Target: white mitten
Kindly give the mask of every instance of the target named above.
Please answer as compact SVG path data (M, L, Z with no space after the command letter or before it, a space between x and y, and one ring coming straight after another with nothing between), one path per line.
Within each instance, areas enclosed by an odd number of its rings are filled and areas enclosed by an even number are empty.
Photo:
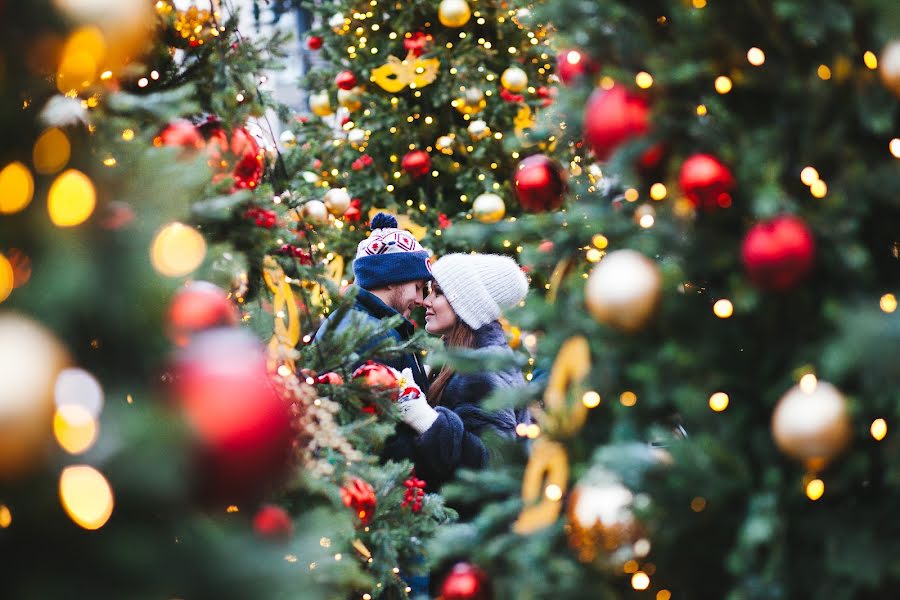
M401 394L398 400L398 408L401 414L401 419L420 434L428 430L438 417L438 412L428 404L425 395L415 382L410 368L405 368L401 374L402 380Z

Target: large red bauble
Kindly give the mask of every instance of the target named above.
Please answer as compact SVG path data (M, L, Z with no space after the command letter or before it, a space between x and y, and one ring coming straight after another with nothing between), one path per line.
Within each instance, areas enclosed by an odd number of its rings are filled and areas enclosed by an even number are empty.
M536 213L558 209L563 203L567 187L565 175L558 163L543 155L532 155L520 161L516 168L513 178L513 192L519 203L526 211Z
M581 51L572 49L562 51L557 57L557 74L561 82L565 85L571 85L583 77L595 74L599 71L599 65L591 59L588 55Z
M431 166L431 160L429 155L426 151L420 150L415 150L406 154L401 161L401 168L415 178L426 175L430 170Z
M259 498L283 475L287 466L292 435L288 405L277 394L268 375L264 348L258 339L245 330L220 328L198 333L175 358L173 392L179 408L194 434L197 442L196 466L201 498L209 502L234 502Z
M490 600L492 596L491 586L487 575L483 570L471 564L462 562L455 565L445 579L441 587L441 595L444 600Z
M323 45L323 39L319 36L311 36L307 38L307 47L311 50L319 50Z
M255 534L261 538L276 541L283 541L289 539L293 533L293 523L289 515L283 508L273 505L264 505L257 512L253 519L253 527Z
M164 129L160 133L154 140L154 144L158 146L175 146L183 148L186 151L195 151L203 148L205 144L203 137L195 125L186 119L179 119L172 122Z
M335 78L335 83L338 88L344 90L350 90L357 86L357 78L354 73L348 70L344 70L337 74Z
M197 281L188 284L177 291L170 304L167 316L167 331L171 339L179 346L186 346L192 336L198 332L216 327L229 327L237 325L239 320L238 310L225 291L212 283L201 281Z
M628 91L622 85L615 85L609 90L598 89L591 95L585 108L584 119L584 139L599 160L607 160L620 145L634 138L645 134L649 129L649 106L643 98Z
M376 508L377 500L374 489L370 484L359 478L353 478L346 483L340 490L342 501L344 505L353 509L362 524L367 525L372 517Z
M390 369L385 365L370 360L355 370L352 375L353 380L362 378L365 384L372 388L379 390L392 390L392 399L396 400L399 396L400 391L398 379Z
M728 168L712 155L699 153L691 156L685 160L681 167L679 178L680 186L685 195L695 206L708 210L713 210L717 208L726 208L732 204L731 194L735 185L734 177Z
M815 243L813 235L802 219L791 215L783 215L753 226L743 240L741 252L745 270L752 281L761 288L776 291L786 290L794 286L806 276L813 266L815 257Z

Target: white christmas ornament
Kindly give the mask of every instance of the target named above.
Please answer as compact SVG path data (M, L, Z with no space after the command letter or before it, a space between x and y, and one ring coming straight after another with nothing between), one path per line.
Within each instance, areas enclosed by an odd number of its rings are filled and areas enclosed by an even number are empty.
M332 188L324 195L324 205L330 213L336 216L340 216L349 208L351 201L351 197L345 188Z
M337 13L330 17L328 23L331 28L335 30L338 30L344 27L345 22L345 18L342 13Z
M318 200L309 200L303 207L303 213L306 219L314 223L321 224L326 223L328 219L328 211L324 203Z

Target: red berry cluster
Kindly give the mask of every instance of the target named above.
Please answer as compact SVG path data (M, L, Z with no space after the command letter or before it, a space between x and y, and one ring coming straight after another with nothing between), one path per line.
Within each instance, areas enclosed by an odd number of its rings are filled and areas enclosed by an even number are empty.
M290 244L283 244L279 250L281 254L293 257L299 259L300 263L304 265L311 265L312 262L311 254L302 248L294 246Z
M255 207L251 207L245 212L244 216L245 218L254 220L255 224L258 226L270 229L274 227L277 220L277 216L275 212L271 210Z
M359 158L353 161L351 168L356 171L360 171L364 168L373 164L373 159L368 154L364 154Z
M451 220L447 216L447 215L443 213L439 213L438 218L439 229L445 229L449 228L452 224Z
M374 489L371 485L359 478L352 478L340 490L341 498L344 505L354 510L361 523L367 525L375 511L377 500Z
M542 106L546 107L552 105L553 101L553 98L555 94L555 90L544 86L540 86L536 91L536 95L540 98L544 99Z
M401 507L405 507L410 506L414 512L419 512L421 509L423 498L424 500L426 481L416 478L414 470L408 479L404 483L406 490L403 502L401 503Z
M499 93L502 99L510 103L520 103L524 101L524 96L520 94L516 94L501 86L500 87L500 91Z

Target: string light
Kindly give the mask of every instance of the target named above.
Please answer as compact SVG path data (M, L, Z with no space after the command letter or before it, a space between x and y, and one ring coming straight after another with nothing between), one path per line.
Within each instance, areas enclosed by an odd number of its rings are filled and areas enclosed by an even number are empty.
M878 61L876 55L871 51L866 51L863 56L865 66L871 70L877 69L878 65Z
M729 93L732 89L733 85L732 80L728 77L723 75L718 77L717 77L714 83L715 88L718 93L723 95Z
M654 183L650 189L650 196L653 200L660 201L664 199L667 194L667 190L665 185L661 183Z
M819 179L810 185L810 191L813 196L817 198L823 198L827 193L827 185L823 180Z
M627 407L631 407L635 405L637 401L637 397L635 393L631 391L626 391L621 394L619 399L621 404Z
M703 104L699 104L696 108L696 114L699 116L704 116L708 113L707 107Z
M816 478L808 482L805 489L807 497L812 501L816 501L821 498L824 493L825 488L824 483L821 479Z
M884 312L889 314L894 312L897 308L898 302L895 295L891 293L887 293L880 297L879 303L880 309Z
M635 77L635 81L637 86L643 89L649 89L653 84L653 77L648 73L644 71L640 71Z
M817 72L818 77L823 80L829 80L831 77L831 69L826 65L823 64L818 67Z
M819 179L819 175L816 169L811 166L807 166L801 171L800 178L805 185L810 186Z
M586 408L594 408L598 406L601 402L601 396L595 391L589 391L584 394L582 398L582 402Z
M727 407L729 403L729 396L723 392L715 392L710 397L708 402L711 409L716 412L723 412Z
M889 149L891 154L896 158L900 158L900 138L893 138L889 144Z
M761 66L765 61L765 54L759 47L753 47L748 50L747 55L748 62L754 66Z
M884 439L887 433L887 424L884 418L880 418L873 421L870 427L870 432L872 436L876 441L880 441Z
M721 319L725 319L731 317L733 314L733 305L731 301L727 299L720 299L714 304L713 309L714 314Z
M648 575L642 571L638 571L634 573L631 579L631 584L634 589L639 591L648 589L650 583L650 579Z

